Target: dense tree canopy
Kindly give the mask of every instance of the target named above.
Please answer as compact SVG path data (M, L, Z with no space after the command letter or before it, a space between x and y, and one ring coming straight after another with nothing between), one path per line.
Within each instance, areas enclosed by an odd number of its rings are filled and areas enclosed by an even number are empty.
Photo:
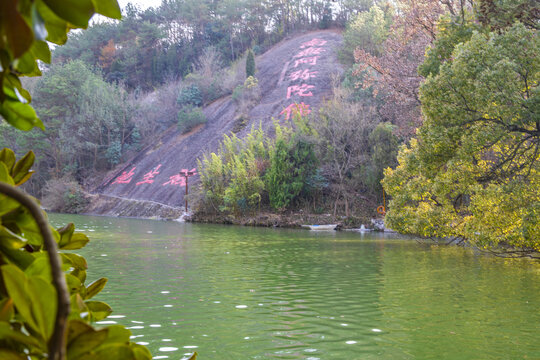
M480 31L474 31L468 40L455 46L447 60L429 76L421 88L421 101L425 120L417 135L418 139L402 149L399 156L400 165L394 170L388 170L384 186L393 197L388 218L389 225L401 231L431 236L465 238L481 246L487 247L501 243L527 249L539 250L540 168L540 132L538 86L540 79L540 51L538 33L518 22L502 31L492 32L485 28ZM451 28L441 28L439 37L443 38Z

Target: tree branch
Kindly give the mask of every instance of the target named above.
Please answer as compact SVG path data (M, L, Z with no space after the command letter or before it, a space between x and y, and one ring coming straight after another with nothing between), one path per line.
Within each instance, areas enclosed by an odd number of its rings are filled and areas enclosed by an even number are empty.
M66 335L67 319L70 309L70 301L64 274L61 268L61 263L56 242L53 237L47 220L38 204L30 197L20 190L4 182L0 182L0 193L12 198L19 202L28 209L38 226L44 242L45 248L48 252L52 275L52 281L57 293L57 310L54 327L54 331L49 341L48 347L49 355L49 359L56 360L64 360L66 357Z

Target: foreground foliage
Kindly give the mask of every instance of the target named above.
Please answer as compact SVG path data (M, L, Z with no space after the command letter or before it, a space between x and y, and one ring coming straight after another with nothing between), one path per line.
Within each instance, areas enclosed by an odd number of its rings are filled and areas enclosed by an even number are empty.
M93 299L105 286L107 279L101 278L86 286L87 262L83 257L66 251L83 248L90 241L84 234L76 233L74 225L69 224L60 229L54 229L48 224L46 214L40 207L38 202L17 188L31 177L35 156L31 151L18 161L13 150L3 149L0 153L0 358L13 360L32 359L124 359L137 360L152 359L148 349L130 341L131 332L122 326L94 327L91 323L105 318L113 311L107 304ZM2 65L0 69L0 115L11 125L22 130L29 130L34 127L44 128L30 104L30 93L22 87L19 76L40 76L37 60L50 61L50 51L46 41L62 45L67 39L67 32L73 28L86 28L91 17L96 13L115 18L121 17L118 5L114 0L86 0L66 3L52 0L36 1L23 0L15 1L10 0L1 2L0 23L0 49ZM63 250L59 255L57 249Z

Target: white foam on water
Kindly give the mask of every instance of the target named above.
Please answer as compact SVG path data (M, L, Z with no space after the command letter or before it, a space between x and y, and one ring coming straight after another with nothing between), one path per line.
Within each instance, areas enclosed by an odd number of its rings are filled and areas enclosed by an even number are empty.
M104 321L100 321L96 322L96 324L105 325L113 324L117 324L117 322L115 321L110 320L106 320Z
M169 352L176 351L179 349L175 347L161 347L160 346L159 351L164 352Z
M238 305L236 306L235 307L235 308L240 309L244 309L248 307L247 305Z
M167 308L173 307L173 305L168 304L166 305L163 306Z
M162 326L163 325L157 324L150 324L152 325L148 325L153 328L158 328Z
M193 349L198 348L198 346L192 345L187 345L189 346L185 346L182 348L189 349Z
M145 345L150 345L148 344L150 343L142 341L140 342L136 342L136 344L142 345L147 346Z
M350 340L345 342L347 343L345 344L353 345L351 344L356 344L357 342L358 341Z
M113 319L125 318L125 315L111 315L106 318Z
M375 329L373 329L370 331L377 332L379 332L377 333L382 332L382 330L374 328Z

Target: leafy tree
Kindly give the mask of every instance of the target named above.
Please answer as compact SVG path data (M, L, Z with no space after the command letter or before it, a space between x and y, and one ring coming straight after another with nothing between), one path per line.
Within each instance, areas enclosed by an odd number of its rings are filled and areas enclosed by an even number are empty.
M315 154L315 147L313 143L301 138L299 134L276 124L275 128L276 132L276 137L269 149L269 166L264 176L265 187L268 192L270 205L274 209L280 210L288 208L290 204L304 192L307 192L307 179L314 175L317 165L317 160Z
M213 153L203 156L203 160L198 162L198 168L200 169L201 183L203 191L203 205L208 205L217 212L244 212L252 210L261 205L264 189L263 175L265 170L265 164L268 160L268 150L265 145L264 133L260 127L253 128L246 138L242 140L235 135L229 136L225 135L218 154Z
M186 87L181 90L177 100L178 105L182 107L188 105L197 106L201 106L203 101L202 95L200 89L194 84L192 84Z
M198 125L206 123L207 119L201 109L197 107L187 106L179 111L178 116L178 127L179 131L183 134L188 132Z
M387 36L392 19L391 14L387 14L377 5L373 5L368 11L357 14L353 20L349 24L343 36L344 40L343 48L340 52L340 56L341 60L348 64L354 63L354 52L356 48L360 48L374 56L382 55L382 45ZM390 7L386 10L390 12Z
M353 103L346 101L350 94L347 89L335 87L333 99L325 103L319 114L319 121L313 125L318 135L318 149L325 174L331 182L331 186L334 202L334 214L336 216L340 200L344 203L346 217L350 216L350 206L362 177L361 168L369 164L369 135L374 127L373 109L365 104L361 103Z
M540 81L540 47L536 30L528 29L519 22L501 32L474 32L470 40L456 46L449 60L441 65L437 74L429 77L421 89L421 99L425 121L418 133L418 139L400 150L398 168L387 171L384 183L386 190L393 197L387 217L389 226L404 232L417 233L425 236L454 237L465 239L478 246L489 248L502 244L522 249L518 251L540 251L538 218L540 198L540 135L538 85Z
M255 76L255 70L256 72L255 63L255 58L252 50L250 49L248 52L246 60L246 78L253 77Z
M397 137L393 134L395 126L387 122L383 122L378 124L375 128L369 135L369 144L371 156L369 167L369 171L366 178L366 184L375 192L380 192L381 188L381 184L380 183L384 176L384 170L390 167L394 168L397 164L398 142Z

